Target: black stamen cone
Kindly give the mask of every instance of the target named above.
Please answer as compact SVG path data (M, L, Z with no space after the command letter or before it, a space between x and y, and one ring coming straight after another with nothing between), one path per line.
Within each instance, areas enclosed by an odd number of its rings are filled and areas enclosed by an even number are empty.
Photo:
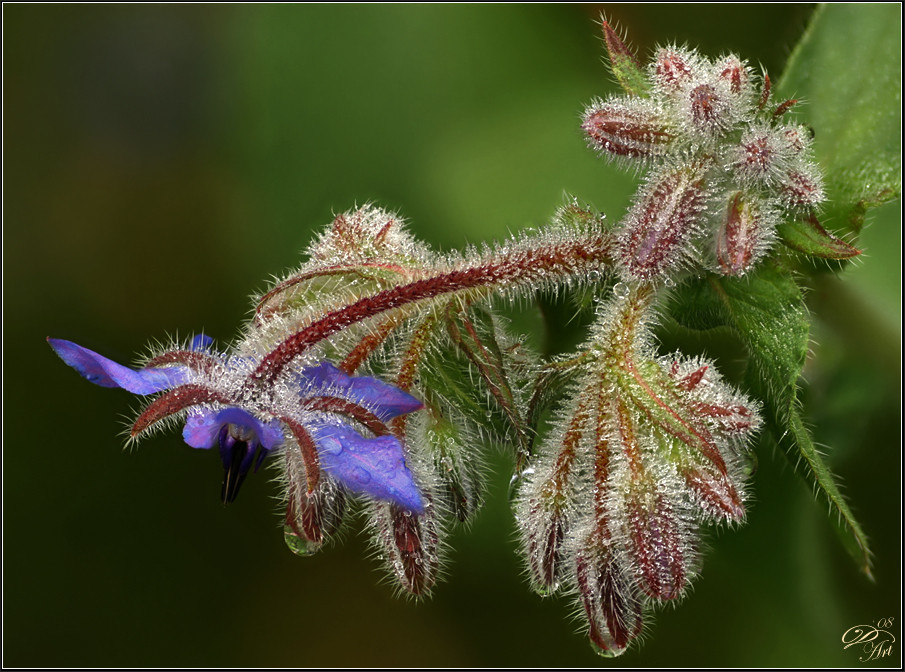
M243 463L249 448L246 442L237 441L231 448L228 461L224 459L224 477L221 492L221 499L224 504L232 503L235 500L248 472L247 466L243 469Z

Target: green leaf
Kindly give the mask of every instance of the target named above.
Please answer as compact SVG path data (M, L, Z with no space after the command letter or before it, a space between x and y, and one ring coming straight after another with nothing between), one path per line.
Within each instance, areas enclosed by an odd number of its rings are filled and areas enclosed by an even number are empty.
M809 433L796 409L792 409L789 423L790 439L803 459L808 470L816 482L818 487L830 502L833 522L844 546L859 565L860 569L872 580L871 563L871 555L867 537L852 513L835 482L833 475L814 445Z
M860 232L867 210L901 195L901 5L894 4L838 4L822 6L816 11L812 23L791 57L777 91L781 97L793 97L804 101L799 113L815 133L814 148L819 164L825 173L828 202L821 219L842 235Z
M801 418L796 403L797 383L804 365L809 343L809 320L799 287L787 270L772 266L764 266L756 273L739 279L712 277L692 284L678 295L678 311L684 325L694 328L730 327L744 344L749 356L746 380L749 390L763 402L766 426L793 463L803 462L819 490L828 500L832 518L842 536L844 544L864 572L870 577L870 553L866 536L842 496L827 465L817 451Z

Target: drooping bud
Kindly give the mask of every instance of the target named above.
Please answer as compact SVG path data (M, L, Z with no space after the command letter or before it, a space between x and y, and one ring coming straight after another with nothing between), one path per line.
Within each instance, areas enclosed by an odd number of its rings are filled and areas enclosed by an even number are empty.
M695 162L689 165L669 169L658 174L646 185L639 200L622 223L623 229L620 237L622 262L629 276L643 280L649 280L681 265L686 261L688 240L697 232L700 218L706 207L707 194L705 184L706 163Z
M593 533L582 545L575 557L576 582L581 602L589 623L589 636L592 643L601 655L612 657L620 655L641 632L643 623L643 607L630 573L620 566L609 550Z
M466 446L462 435L464 430L460 425L445 418L429 416L426 412L424 421L417 424L413 431L417 434L408 443L424 446L432 459L435 473L439 478L441 485L437 494L438 501L453 513L454 517L461 522L465 522L471 518L481 506L483 486L482 465L471 453Z
M422 597L428 594L438 578L439 566L439 541L434 511L435 507L427 506L423 514L417 515L396 505L384 503L378 505L375 515L380 550L393 577L404 591L415 597Z
M766 206L744 192L739 191L730 196L729 200L716 235L715 246L719 270L723 275L736 276L743 275L763 256L773 238L773 218L769 216Z
M629 104L597 102L586 110L583 120L582 127L588 137L589 145L605 155L632 158L644 158L662 155L674 137L667 123L656 109L645 104Z
M346 498L342 489L330 477L321 477L312 491L308 491L307 469L300 447L288 442L283 451L285 473L284 477L287 485L287 509L284 524L284 539L291 550L298 555L308 556L318 551L326 540L337 531L342 522L346 506Z
M590 418L587 400L581 399L570 413L564 429L547 438L539 451L544 459L540 460L536 471L531 468L529 478L522 488L517 506L517 516L523 536L530 577L535 590L544 595L554 592L559 586L563 570L563 541L571 526L574 511L578 473L576 462L581 443L589 429L588 425Z
M290 492L284 524L284 539L291 550L298 555L308 556L317 552L322 546L339 528L342 522L346 506L346 495L331 479L321 478L316 490L311 493L294 493Z
M634 54L607 21L603 19L602 26L605 43L607 48L611 70L621 85L629 94L637 96L646 96L650 87L644 69Z
M634 483L626 504L627 523L631 552L639 584L644 592L655 599L670 600L680 596L688 582L688 560L679 521L673 506L665 495L657 492L651 484Z

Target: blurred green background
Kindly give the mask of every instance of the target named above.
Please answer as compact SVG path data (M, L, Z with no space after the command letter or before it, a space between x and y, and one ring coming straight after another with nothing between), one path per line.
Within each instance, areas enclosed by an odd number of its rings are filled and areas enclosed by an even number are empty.
M90 386L56 358L43 339L65 337L127 363L151 341L202 330L226 343L249 313L249 294L298 261L298 253L333 214L370 200L401 213L417 235L447 250L544 223L569 191L618 219L633 193L635 179L594 158L577 129L583 105L613 90L595 21L602 6L203 6L5 5L3 11L4 101L3 539L4 665L37 667L224 666L857 666L860 652L842 649L841 635L853 625L901 615L900 339L900 203L876 211L862 241L867 254L842 285L823 277L810 293L815 339L804 402L815 432L875 547L876 584L859 575L837 541L813 493L784 458L763 441L747 526L711 534L702 575L685 602L650 619L644 646L610 662L592 653L569 598L537 598L524 582L506 497L509 463L498 456L488 504L471 529L453 534L447 580L423 604L394 599L356 524L341 543L310 559L295 558L283 544L274 485L264 477L250 478L235 506L221 506L219 457L184 446L178 432L160 434L124 453L121 432L137 402L129 394ZM618 5L602 9L625 28L642 54L665 41L696 44L712 56L731 49L777 76L814 7L809 5ZM892 657L864 665L900 665L898 641Z

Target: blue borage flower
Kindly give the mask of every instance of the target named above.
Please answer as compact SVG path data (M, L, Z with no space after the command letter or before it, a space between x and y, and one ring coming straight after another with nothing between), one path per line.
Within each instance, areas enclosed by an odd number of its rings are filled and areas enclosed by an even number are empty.
M308 490L313 492L322 470L352 492L395 503L414 513L424 513L424 502L408 468L401 442L389 432L387 421L422 408L421 402L407 393L375 378L350 376L327 361L304 369L290 377L293 384L262 392L247 384L248 361L220 356L210 352L211 338L198 334L188 350L170 350L152 359L144 369L131 369L70 341L48 338L49 345L69 365L89 381L102 387L118 387L143 396L164 392L147 406L130 430L133 437L173 414L188 411L182 437L189 446L205 449L218 447L225 472L221 495L224 503L233 501L250 469L256 471L271 452L285 447L287 441L296 441L305 460Z

